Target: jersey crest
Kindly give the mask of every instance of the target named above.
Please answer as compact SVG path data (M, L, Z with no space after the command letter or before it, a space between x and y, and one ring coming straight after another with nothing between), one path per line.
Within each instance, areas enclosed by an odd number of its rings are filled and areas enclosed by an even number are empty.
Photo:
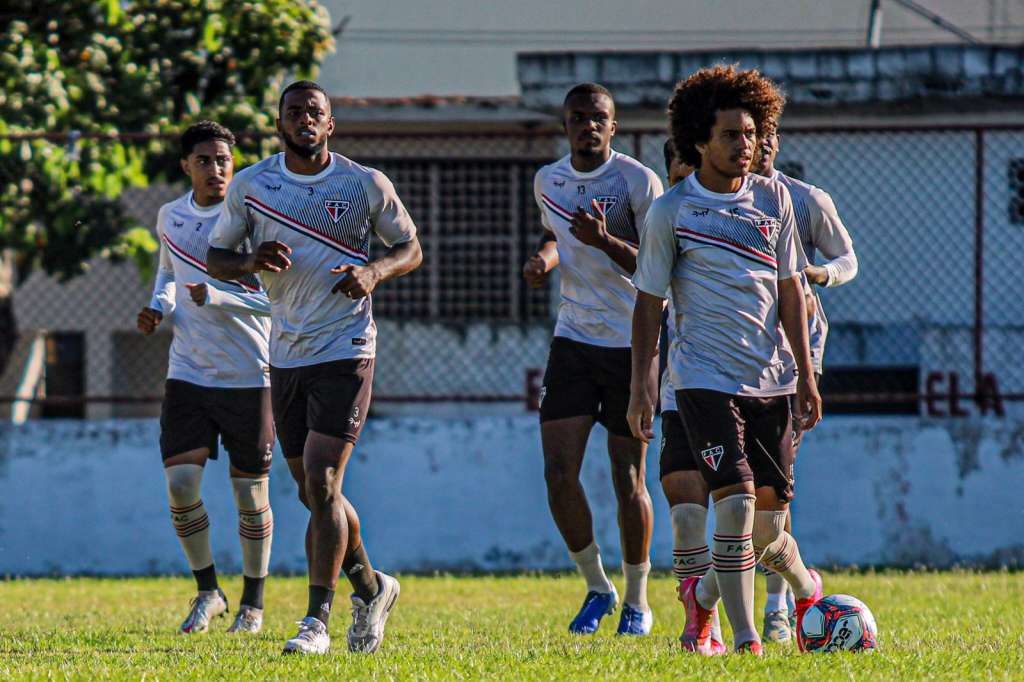
M336 223L351 209L351 203L348 201L327 199L329 200L324 200L324 206L326 211L334 223Z
M768 241L770 245L774 248L776 244L778 235L781 225L780 221L775 218L760 218L753 221L755 226Z
M594 198L600 208L603 215L606 214L618 203L618 197L613 195L602 195Z

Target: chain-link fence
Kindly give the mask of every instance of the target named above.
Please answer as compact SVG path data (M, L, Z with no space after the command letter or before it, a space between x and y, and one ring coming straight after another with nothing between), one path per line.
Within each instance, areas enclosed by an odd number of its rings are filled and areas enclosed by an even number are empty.
M784 130L778 164L782 170L828 190L853 237L861 272L851 284L820 292L830 324L823 388L830 411L951 415L1001 412L1009 401L1024 397L1024 369L1017 353L1024 339L1024 292L1017 283L1015 260L1024 243L1024 129L978 128ZM376 401L504 401L527 404L544 366L557 302L557 278L538 291L524 286L521 265L535 249L541 229L532 185L536 168L566 153L565 141L560 134L541 132L516 134L338 135L332 148L389 175L418 225L424 252L424 265L409 276L384 284L373 297L379 326ZM157 414L171 330L146 338L135 331L135 315L148 302L151 288L133 265L95 258L86 274L63 284L36 270L13 290L17 336L0 379L0 410L11 416L139 416ZM185 190L183 186L156 185L124 192L121 204L143 225L152 226L159 206ZM614 146L663 174L662 131L620 131ZM0 177L2 183L20 182L21 178Z

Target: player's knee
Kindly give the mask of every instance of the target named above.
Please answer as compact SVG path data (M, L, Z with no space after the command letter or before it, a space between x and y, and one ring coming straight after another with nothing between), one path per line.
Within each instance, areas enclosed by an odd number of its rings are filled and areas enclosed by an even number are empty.
M612 471L613 486L620 502L646 495L646 487L645 482L640 475L637 467L630 465L617 466L613 464Z
M545 460L544 471L545 480L549 489L558 490L573 484L578 478L578 474L565 464L565 463L554 458L548 458Z
M315 505L319 506L331 503L333 499L336 495L334 477L325 469L315 469L311 470L307 470L305 476L305 482L306 506Z
M772 544L782 534L786 516L786 512L756 511L754 517L754 521L752 533L752 541L756 552L759 553Z
M165 468L165 472L167 483L168 496L172 503L179 505L190 504L200 498L203 467L195 464L182 464Z

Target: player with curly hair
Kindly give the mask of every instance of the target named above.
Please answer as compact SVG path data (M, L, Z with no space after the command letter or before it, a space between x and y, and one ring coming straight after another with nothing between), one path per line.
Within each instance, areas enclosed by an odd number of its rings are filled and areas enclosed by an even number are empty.
M640 245L634 282L638 288L632 330L633 377L644 377L655 357L664 298L671 291L675 342L670 350L670 368L680 414L697 464L715 503L715 531L710 568L703 578L687 577L679 589L687 614L683 648L708 655L712 611L721 597L733 628L735 649L758 655L763 651L753 616L754 567L759 559L789 581L797 597L797 620L821 595L820 578L804 566L794 539L782 529L792 495L792 419L789 396L796 392L797 418L807 430L821 419L821 406L809 346L801 272L805 264L798 246L792 201L783 184L749 173L760 133L781 114L785 99L772 82L756 71L720 66L701 70L677 85L669 104L670 132L680 160L698 169L655 201L648 213ZM652 438L654 397L642 382L632 382L628 419L633 433L644 441Z

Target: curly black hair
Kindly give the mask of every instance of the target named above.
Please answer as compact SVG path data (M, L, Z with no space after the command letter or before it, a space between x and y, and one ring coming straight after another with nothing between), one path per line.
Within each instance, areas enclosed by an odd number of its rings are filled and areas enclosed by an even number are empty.
M719 65L700 70L677 84L668 104L669 133L678 158L684 163L696 167L701 166L701 156L695 145L709 141L718 111L740 108L750 112L759 135L770 121L778 120L785 105L785 98L774 82L755 69L739 71L734 65Z
M218 123L207 120L202 120L192 125L184 131L180 138L181 158L186 159L198 144L213 140L224 141L229 147L233 147L236 142L235 136L228 128Z

